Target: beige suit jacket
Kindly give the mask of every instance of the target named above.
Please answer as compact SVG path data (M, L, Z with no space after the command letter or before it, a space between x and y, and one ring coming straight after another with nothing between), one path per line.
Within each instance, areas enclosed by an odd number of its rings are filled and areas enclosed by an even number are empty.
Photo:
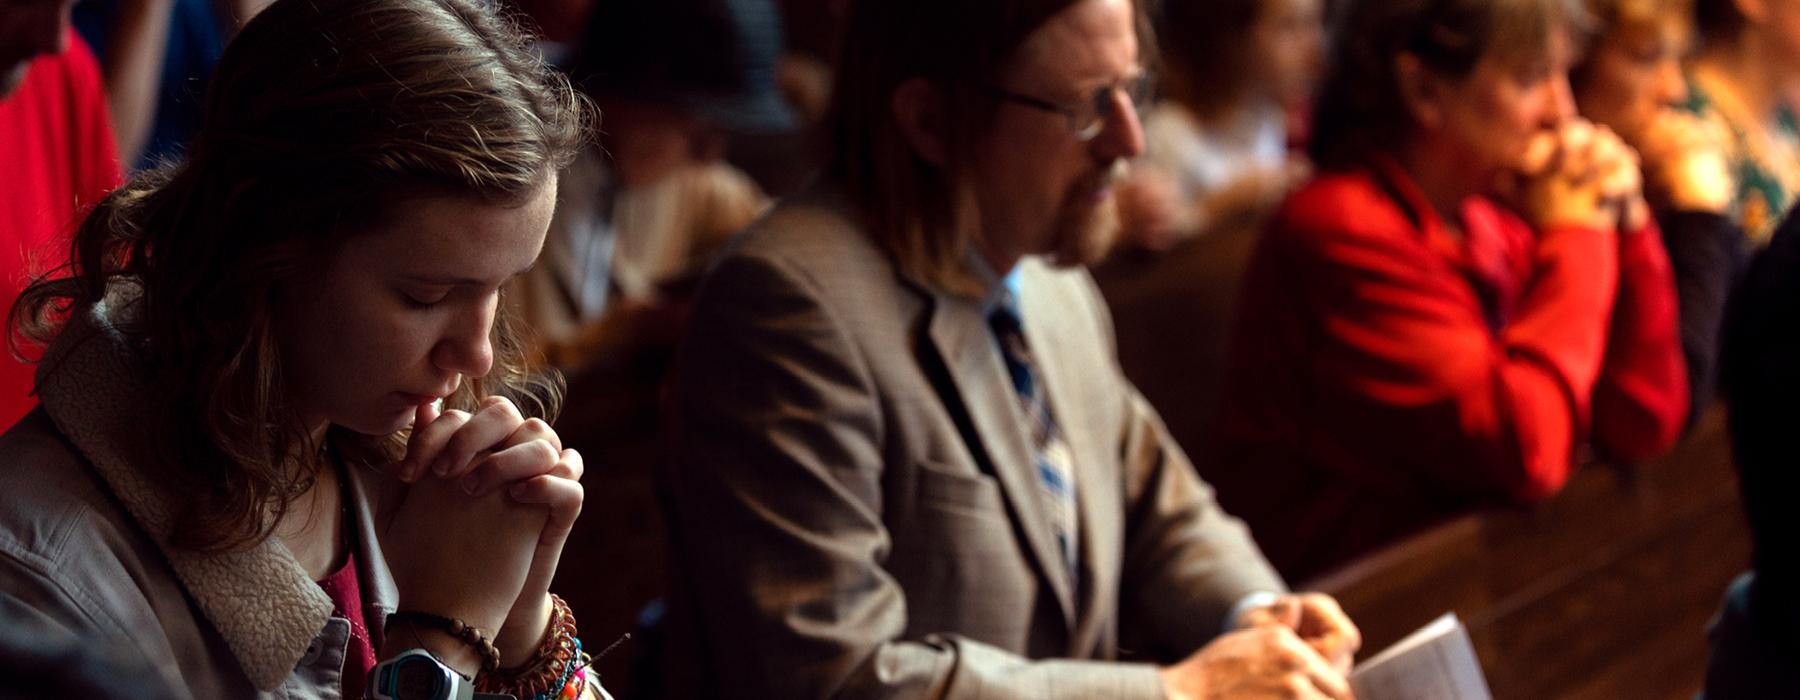
M1158 418L1118 370L1107 311L1086 274L1024 261L1019 284L1024 322L1050 403L1072 451L1079 503L1080 584L1066 574L1042 503L1021 409L979 300L937 292L904 277L828 193L814 193L779 207L727 253L704 284L677 373L674 457L664 474L677 550L677 629L696 632L691 670L712 680L710 693L739 697L1149 698L1163 695L1154 665L1116 661L1129 648L1140 661L1171 661L1196 650L1219 632L1230 607L1248 592L1284 590L1240 523L1223 513Z

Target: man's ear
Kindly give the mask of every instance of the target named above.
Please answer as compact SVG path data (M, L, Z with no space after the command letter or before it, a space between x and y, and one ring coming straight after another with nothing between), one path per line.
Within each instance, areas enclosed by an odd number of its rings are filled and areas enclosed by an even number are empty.
M901 82L891 95L891 110L902 137L918 156L933 165L944 166L948 159L948 123L944 92L940 87L923 78L911 78Z
M1429 129L1438 127L1443 121L1443 92L1441 83L1433 73L1425 67L1416 55L1409 52L1401 52L1394 59L1394 73L1397 91L1405 111L1420 128Z

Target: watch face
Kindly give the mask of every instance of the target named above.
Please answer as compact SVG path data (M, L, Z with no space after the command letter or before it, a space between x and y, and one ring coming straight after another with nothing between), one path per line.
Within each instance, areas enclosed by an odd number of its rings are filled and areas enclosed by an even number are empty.
M412 658L401 664L395 669L396 675L395 697L401 700L435 700L445 697L447 688L445 670L427 658Z

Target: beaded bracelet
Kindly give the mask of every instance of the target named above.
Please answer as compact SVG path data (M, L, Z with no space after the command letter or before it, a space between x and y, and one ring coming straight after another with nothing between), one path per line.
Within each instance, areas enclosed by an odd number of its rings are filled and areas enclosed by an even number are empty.
M510 692L522 698L534 697L560 689L567 682L559 683L566 673L579 659L576 621L567 603L552 593L553 610L544 641L534 653L528 662L513 670L491 669L477 677L477 689L483 692Z
M477 652L482 658L482 671L491 672L499 667L500 657L499 651L481 629L468 625L462 620L419 611L396 611L387 616L384 626L384 631L398 622L440 630L457 639Z

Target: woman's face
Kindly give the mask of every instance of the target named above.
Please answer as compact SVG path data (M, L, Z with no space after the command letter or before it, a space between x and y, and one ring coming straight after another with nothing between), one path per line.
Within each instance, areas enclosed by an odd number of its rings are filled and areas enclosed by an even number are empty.
M1668 17L1659 22L1630 24L1596 38L1584 65L1582 86L1575 96L1582 114L1594 122L1608 126L1630 143L1637 144L1657 113L1687 97L1687 87L1679 62L1687 50L1688 34L1684 21L1678 17Z
M1770 70L1775 71L1785 84L1800 79L1800 0L1762 0L1762 22L1752 22L1753 26L1750 31L1762 33L1771 51L1767 63Z
M468 197L427 197L398 202L384 222L346 240L315 277L288 289L277 305L276 321L286 387L302 416L314 431L332 423L366 435L389 434L406 426L416 406L451 394L465 377L482 377L494 362L490 338L501 284L532 266L541 249L554 206L555 178L550 176L522 206L500 206Z
M1569 37L1558 30L1551 35L1545 55L1521 57L1490 51L1468 76L1458 79L1439 78L1432 93L1430 113L1435 116L1425 121L1424 129L1431 132L1431 147L1444 149L1463 163L1477 187L1484 187L1500 173L1518 168L1531 141L1539 135L1550 132L1576 113L1567 78L1570 49Z
M1255 63L1265 83L1278 99L1287 104L1301 104L1310 98L1322 68L1324 35L1321 0L1265 0L1261 14L1253 29L1251 40L1255 53Z

